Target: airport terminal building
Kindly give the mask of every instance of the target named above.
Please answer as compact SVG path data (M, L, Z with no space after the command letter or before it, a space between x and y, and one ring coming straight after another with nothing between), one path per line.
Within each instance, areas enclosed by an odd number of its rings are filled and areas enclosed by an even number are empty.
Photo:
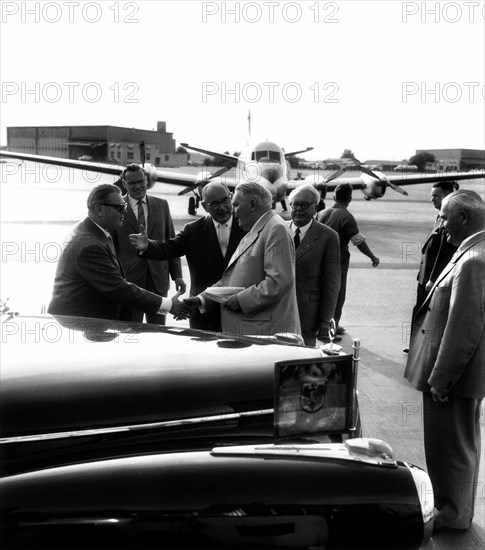
M187 164L188 158L187 153L176 153L176 144L172 133L166 132L166 122L158 121L156 131L105 125L101 126L45 126L7 127L7 150L24 153L64 158L89 160L124 165L131 162L140 162L139 144L145 142L146 162L159 166L183 166Z

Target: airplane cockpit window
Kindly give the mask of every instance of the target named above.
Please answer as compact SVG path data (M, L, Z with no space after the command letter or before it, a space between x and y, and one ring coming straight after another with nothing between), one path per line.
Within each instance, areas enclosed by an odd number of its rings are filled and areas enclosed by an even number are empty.
M280 163L281 159L280 152L276 150L261 150L255 152L255 156L256 156L255 160L258 162L264 162L262 161L271 162L276 162Z
M269 150L268 154L269 156L269 160L272 161L277 162L281 162L280 153L281 152L277 151Z
M257 162L264 161L268 161L269 159L268 151L266 150L260 150L255 152Z

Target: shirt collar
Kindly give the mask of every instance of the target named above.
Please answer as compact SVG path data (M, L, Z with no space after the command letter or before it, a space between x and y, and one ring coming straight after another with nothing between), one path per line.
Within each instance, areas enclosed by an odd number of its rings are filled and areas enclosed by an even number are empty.
M230 230L232 229L233 217L233 215L231 215L231 216L227 222L225 222L225 224L229 229ZM212 217L212 221L217 232L218 226L219 228L220 222L215 221ZM223 223L222 225L224 225Z
M138 199L134 199L127 194L126 197L127 200L132 209L135 210L137 207L138 203ZM148 205L147 204L147 202L146 195L141 199L144 206Z
M306 233L310 227L313 221L313 219L305 225L301 227L299 227L300 231L300 238L303 238ZM296 230L298 227L292 222L290 223L290 227L294 236Z

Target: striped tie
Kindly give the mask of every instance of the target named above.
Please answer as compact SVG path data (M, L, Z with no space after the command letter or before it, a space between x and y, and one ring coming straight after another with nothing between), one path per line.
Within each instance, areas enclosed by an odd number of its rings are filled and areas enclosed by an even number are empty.
M143 203L142 199L139 199L137 204L138 208L137 214L138 224L144 226L146 230L147 229L145 220L145 216L143 207Z

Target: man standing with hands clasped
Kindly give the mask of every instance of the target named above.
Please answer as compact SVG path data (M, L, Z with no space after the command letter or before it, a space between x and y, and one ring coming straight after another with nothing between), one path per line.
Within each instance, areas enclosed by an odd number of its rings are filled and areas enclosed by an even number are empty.
M330 321L334 318L335 308L340 286L340 263L339 240L338 234L331 228L318 222L314 218L320 198L318 191L311 185L307 184L295 188L289 196L292 220L288 225L294 236L296 252L296 291L302 334L306 345L315 346L317 337L324 342L329 342L329 329Z
M480 458L480 422L481 402L485 394L485 203L476 192L461 189L445 197L439 214L449 243L459 247L436 281L415 316L405 377L417 389L423 393L423 418L426 461L435 496L435 528L468 529L473 519Z

